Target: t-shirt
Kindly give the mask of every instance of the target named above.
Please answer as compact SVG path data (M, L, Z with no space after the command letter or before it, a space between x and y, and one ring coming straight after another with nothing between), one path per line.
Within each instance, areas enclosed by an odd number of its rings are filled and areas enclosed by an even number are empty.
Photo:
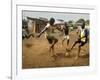
M83 36L85 36L85 31L86 30L82 29L80 34L81 40L81 41L85 42L86 40L87 39ZM84 38L83 38L83 37L84 37Z
M88 29L82 29L80 35L81 39L82 37L81 41L85 42L85 40L86 42L89 34L89 33ZM84 38L82 38L83 36ZM84 37L84 36L85 36L86 37Z
M46 36L55 36L55 32L53 31L57 28L53 25L52 26L48 23L48 24L44 27L48 29L45 31Z

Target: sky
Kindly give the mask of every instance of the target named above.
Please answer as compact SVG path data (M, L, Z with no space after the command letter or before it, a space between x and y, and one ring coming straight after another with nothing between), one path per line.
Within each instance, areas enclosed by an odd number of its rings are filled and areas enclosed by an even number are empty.
M64 19L62 20L67 21L71 20L76 21L81 18L85 19L86 20L90 19L89 18L89 14L87 13L67 13L69 12L64 13L58 12L59 13L55 12L43 12L37 11L39 12L35 11L23 11L22 13L22 17L23 19L27 17L28 15L28 17L37 18L41 17L49 19L52 17L56 19L56 20L59 19Z

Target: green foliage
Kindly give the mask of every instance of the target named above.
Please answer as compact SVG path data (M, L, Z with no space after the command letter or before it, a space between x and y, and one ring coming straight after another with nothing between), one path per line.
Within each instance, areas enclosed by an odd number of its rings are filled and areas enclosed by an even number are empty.
M89 25L90 23L89 19L88 21L87 19L85 22L86 25Z

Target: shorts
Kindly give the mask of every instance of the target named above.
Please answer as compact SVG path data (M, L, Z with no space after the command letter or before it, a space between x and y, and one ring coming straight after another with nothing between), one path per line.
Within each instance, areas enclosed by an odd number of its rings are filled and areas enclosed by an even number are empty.
M77 39L79 40L75 42L80 43L80 46L84 46L87 42L87 41L84 42L79 39Z
M69 39L69 35L65 35L64 38L65 39Z
M47 39L50 44L54 43L53 42L53 41L56 42L59 40L53 36L46 36Z

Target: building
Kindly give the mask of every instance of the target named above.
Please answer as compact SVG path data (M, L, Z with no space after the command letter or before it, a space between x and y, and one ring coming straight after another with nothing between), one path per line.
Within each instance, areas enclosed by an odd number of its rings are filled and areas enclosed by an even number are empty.
M46 25L48 21L49 20L45 19L41 18L43 19L39 18L40 19L36 18L27 17L28 23L28 29L30 34L33 33L40 33L42 31L40 30L44 30L43 29Z

